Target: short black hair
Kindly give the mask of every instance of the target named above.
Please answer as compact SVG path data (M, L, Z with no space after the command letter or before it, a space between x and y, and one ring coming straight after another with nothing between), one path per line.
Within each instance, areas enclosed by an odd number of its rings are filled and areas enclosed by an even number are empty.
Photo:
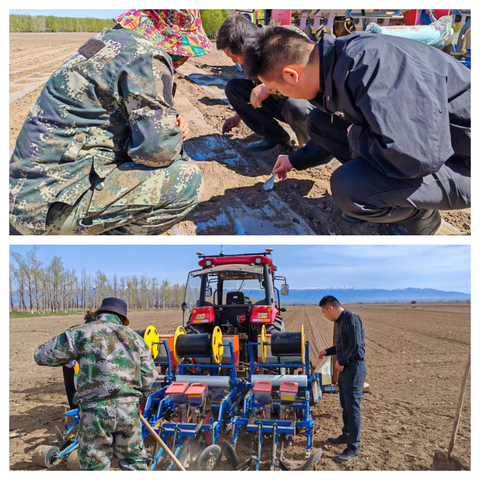
M257 31L254 37L248 39L242 51L244 60L244 70L248 78L252 79L262 77L268 79L272 79L281 75L283 67L290 64L297 65L306 65L310 60L311 52L307 45L315 43L310 40L302 33L296 29L292 29L279 26L281 27L267 27Z
M237 55L241 54L244 45L247 39L255 35L259 29L256 25L242 15L230 15L221 25L216 38L217 50L224 50L228 47L232 54Z
M321 307L330 306L334 306L332 307L337 308L341 307L341 305L337 298L331 295L326 295L328 296L325 296L320 300L319 305Z

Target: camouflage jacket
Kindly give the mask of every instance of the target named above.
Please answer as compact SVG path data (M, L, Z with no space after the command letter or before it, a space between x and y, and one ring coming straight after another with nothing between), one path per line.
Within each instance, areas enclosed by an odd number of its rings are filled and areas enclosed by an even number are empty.
M120 401L131 401L138 397L149 393L158 375L149 349L145 342L136 332L125 326L115 314L98 314L97 321L73 327L37 348L34 357L35 361L38 365L51 366L63 366L76 359L79 364L77 390L73 402L85 405L93 401L112 399Z
M92 186L89 177L92 170L102 179L126 162L139 163L138 173L129 187L133 189L155 173L154 167L164 167L181 158L183 153L182 132L176 124L177 112L172 108L175 88L173 66L169 55L141 35L126 29L105 29L85 44L50 77L32 108L18 136L10 167L10 210L13 224L44 230L48 208L54 201L72 205ZM92 201L96 202L94 191ZM96 210L102 210L101 204Z

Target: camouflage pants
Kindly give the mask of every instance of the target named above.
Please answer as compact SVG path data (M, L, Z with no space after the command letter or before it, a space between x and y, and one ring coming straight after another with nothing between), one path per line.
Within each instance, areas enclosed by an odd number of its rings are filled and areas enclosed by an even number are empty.
M46 231L38 231L15 226L21 234L74 235L94 235L103 234L126 235L158 235L166 231L183 218L198 204L203 188L203 178L201 170L191 161L177 160L166 168L148 169L131 162L124 163L121 167L115 170L104 179L95 176L91 178L92 188L83 194L74 205L58 202L51 205L47 216Z
M78 434L79 444L79 461L81 470L109 470L113 454L117 457L121 470L147 470L147 456L142 437L142 428L139 413L139 403L137 401L119 404L99 402L98 406L81 407L79 411L80 422Z

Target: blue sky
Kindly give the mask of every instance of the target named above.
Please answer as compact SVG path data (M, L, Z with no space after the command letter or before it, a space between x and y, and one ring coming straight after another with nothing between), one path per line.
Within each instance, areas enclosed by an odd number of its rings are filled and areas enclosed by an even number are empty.
M295 246L287 245L238 246L229 245L223 247L223 253L263 252L266 247L272 247L274 263L278 266L278 274L286 277L291 288L324 287L382 288L389 289L413 287L470 293L470 246L424 246L406 245L402 246L354 245ZM41 245L38 256L46 265L54 255L61 256L68 268L80 271L84 268L94 274L98 269L110 276L115 273L120 276L145 274L158 279L168 279L174 283L184 283L189 271L198 267L196 252L201 251L207 254L220 254L220 246L163 245L159 246L75 245ZM32 246L12 245L10 251L24 254Z
M59 17L77 17L82 18L86 17L106 19L110 19L129 10L127 9L117 9L113 10L107 9L35 9L10 9L9 14L19 14L36 16L41 15L47 16L51 15Z

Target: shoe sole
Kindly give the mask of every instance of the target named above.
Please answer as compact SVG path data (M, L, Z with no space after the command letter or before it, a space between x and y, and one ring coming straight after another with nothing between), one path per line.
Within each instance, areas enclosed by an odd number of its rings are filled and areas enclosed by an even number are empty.
M387 231L387 235L398 236L408 235L411 236L435 236L440 229L443 223L442 219L440 217L440 220L434 227L425 227L421 230L416 233L409 233L407 234L403 233L399 233L399 234L391 232L391 228ZM425 233L426 228L430 229L429 230L428 233Z

